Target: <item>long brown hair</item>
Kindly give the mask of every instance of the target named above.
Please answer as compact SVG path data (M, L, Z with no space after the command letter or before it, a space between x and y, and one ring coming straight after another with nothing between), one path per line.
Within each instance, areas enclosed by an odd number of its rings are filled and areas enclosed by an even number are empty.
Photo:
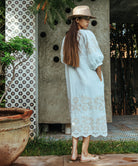
M78 52L79 50L77 38L77 34L79 29L78 30L78 26L75 19L72 22L72 23L69 30L66 35L64 44L63 53L64 55L63 62L74 67L79 67L79 57Z

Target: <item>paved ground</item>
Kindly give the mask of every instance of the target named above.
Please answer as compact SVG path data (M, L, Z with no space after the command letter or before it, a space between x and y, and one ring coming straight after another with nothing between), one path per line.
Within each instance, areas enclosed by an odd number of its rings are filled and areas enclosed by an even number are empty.
M138 154L108 154L104 155L100 155L101 159L97 162L93 162L81 163L79 160L74 162L70 161L70 156L51 156L31 157L20 157L16 160L12 166L84 166L88 165L95 166L138 166ZM99 137L95 138L91 137L92 140L138 140L138 116L115 116L117 117L113 117L113 123L108 124L108 137L104 138L103 137ZM71 139L71 135L59 134L49 134L46 136L42 136L48 139L52 139L57 140L61 139L62 140Z
M108 123L108 136L104 138L105 137L96 137L98 138L91 137L92 140L138 140L138 115L133 116L131 115L127 115L125 116L115 116L113 117L113 121L112 123ZM52 139L53 140L67 140L72 138L70 137L72 136L59 133L57 134L58 133L54 134L48 134L40 136L46 138L46 140ZM80 139L82 139L81 137Z
M12 166L90 166L88 165L95 166L138 166L138 154L108 154L106 155L100 155L101 159L99 161L83 163L79 161L80 160L73 162L75 161L70 161L70 156L53 156L29 157L20 157L16 160Z

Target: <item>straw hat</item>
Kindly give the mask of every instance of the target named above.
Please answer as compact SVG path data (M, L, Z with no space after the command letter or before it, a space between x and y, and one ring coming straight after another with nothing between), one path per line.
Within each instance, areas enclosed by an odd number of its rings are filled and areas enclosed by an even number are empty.
M92 16L90 11L89 6L84 6L80 5L82 6L78 6L73 9L73 14L69 16L68 15L68 19L72 19L77 17L86 16L90 17L91 18L97 18Z

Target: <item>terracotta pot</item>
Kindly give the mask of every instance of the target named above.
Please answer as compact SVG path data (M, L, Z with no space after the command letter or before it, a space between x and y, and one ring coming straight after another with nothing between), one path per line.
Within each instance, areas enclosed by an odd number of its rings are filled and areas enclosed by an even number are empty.
M21 108L0 108L0 166L7 166L11 164L12 162L16 160L18 156L22 153L28 141L29 136L30 124L30 117L33 112L32 110L29 110Z

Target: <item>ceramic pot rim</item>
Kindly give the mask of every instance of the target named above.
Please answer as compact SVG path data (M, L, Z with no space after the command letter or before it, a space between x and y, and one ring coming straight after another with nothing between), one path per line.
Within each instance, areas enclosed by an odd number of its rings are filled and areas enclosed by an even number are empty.
M26 119L30 118L31 114L32 116L33 111L28 109L23 108L19 108L13 107L15 108L0 108L0 111L4 111L2 112L6 111L11 112L9 111L14 112L18 112L22 114L13 115L5 116L0 117L0 121L8 121L13 120Z

